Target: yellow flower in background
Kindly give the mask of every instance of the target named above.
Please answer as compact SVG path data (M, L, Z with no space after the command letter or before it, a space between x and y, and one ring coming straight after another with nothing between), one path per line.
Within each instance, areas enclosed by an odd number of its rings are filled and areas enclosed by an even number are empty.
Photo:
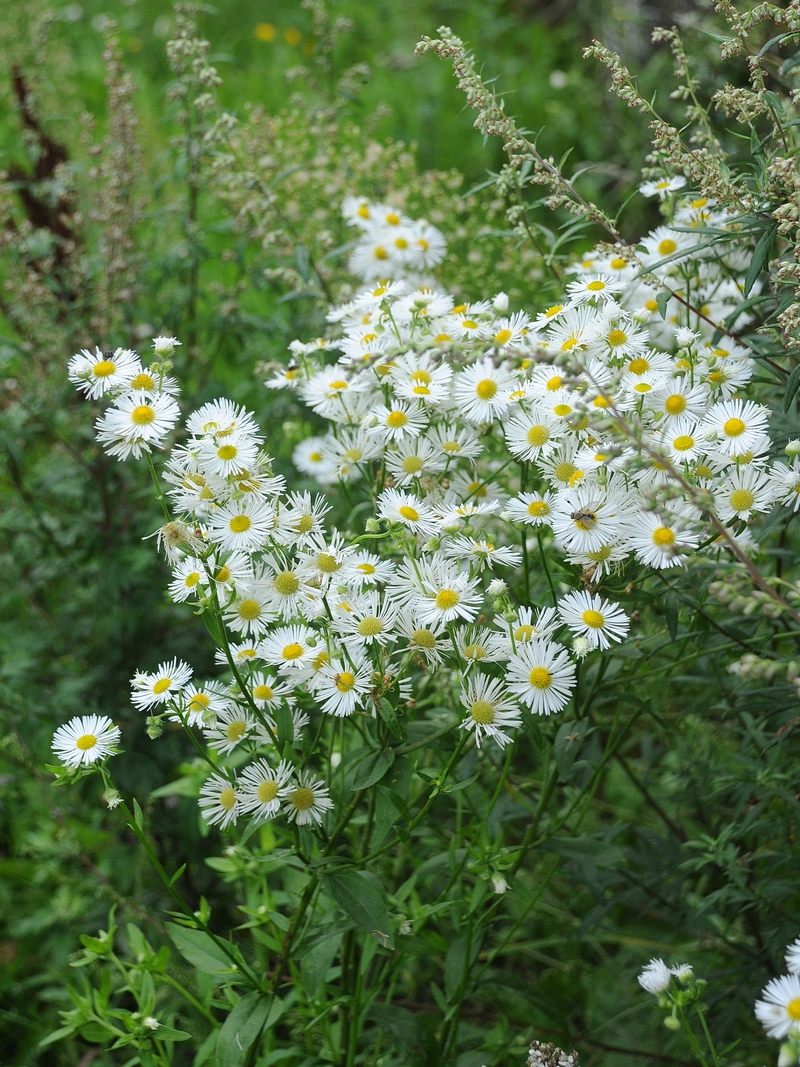
M284 39L289 46L295 47L301 43L302 35L299 30L290 27L284 31Z
M274 40L277 34L276 27L272 24L264 21L256 26L254 31L257 38L262 41L267 42Z

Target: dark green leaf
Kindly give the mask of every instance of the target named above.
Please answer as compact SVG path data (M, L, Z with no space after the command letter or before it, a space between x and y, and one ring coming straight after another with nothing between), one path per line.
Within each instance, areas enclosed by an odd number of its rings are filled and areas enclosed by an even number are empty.
M287 705L283 705L275 711L274 716L277 728L278 745L282 751L294 741L294 727L291 709Z
M379 710L381 717L386 724L391 733L398 738L402 738L403 734L396 714L396 710L386 698L381 698L379 706Z
M587 719L563 722L557 733L554 745L554 753L559 774L564 779L569 777L569 773L581 747L582 742L591 728Z
M672 641L674 642L677 635L679 615L678 603L674 594L669 592L664 595L664 611L667 627Z
M668 291L660 291L656 297L656 302L659 313L662 319L666 319L666 311L668 303L672 295L672 293Z
M251 992L241 998L228 1016L217 1037L216 1050L216 1067L240 1067L244 1062L244 1054L253 1044L264 1030L275 1023L283 1012L283 1002L271 995L255 992Z
M792 371L787 381L784 393L783 404L783 408L784 412L788 412L793 402L796 393L800 384L800 363Z
M329 970L332 965L342 940L342 933L338 932L322 938L310 947L303 950L301 965L301 972L304 990L308 996L314 998L320 986L326 979Z
M323 885L328 893L349 917L353 919L361 928L374 937L384 946L392 948L394 944L389 917L385 904L374 886L363 873L354 870L335 871L323 877Z
M467 955L467 936L463 935L459 937L450 944L445 959L444 976L445 994L449 1002L453 1001L456 997L465 973L473 966L481 946L481 937L474 931L469 948L469 955Z
M384 749L370 754L359 763L355 771L352 782L352 788L356 790L366 789L382 779L394 761L395 755L393 749Z
M231 960L208 934L200 930L183 927L173 923L166 923L167 933L182 956L202 973L216 975L230 972L232 968Z
M748 296L756 280L764 268L768 260L777 235L778 223L774 222L763 232L757 244L743 284L743 296Z

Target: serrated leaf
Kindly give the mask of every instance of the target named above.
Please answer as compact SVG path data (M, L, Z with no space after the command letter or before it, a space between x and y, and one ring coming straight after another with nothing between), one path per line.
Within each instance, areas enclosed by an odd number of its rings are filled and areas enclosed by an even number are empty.
M394 941L387 909L382 898L374 886L363 873L351 869L332 872L322 877L322 882L327 892L350 918L360 927L386 947L394 948Z
M173 923L165 923L167 933L181 955L198 970L205 974L218 975L231 972L233 963L212 938L203 931L180 926Z

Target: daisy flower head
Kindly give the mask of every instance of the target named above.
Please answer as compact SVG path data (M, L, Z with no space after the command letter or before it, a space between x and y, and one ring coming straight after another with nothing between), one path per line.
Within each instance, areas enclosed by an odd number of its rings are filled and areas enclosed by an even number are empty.
M144 453L150 453L153 447L160 447L177 422L180 415L179 407L173 398L165 394L149 394L141 392L121 396L95 423L97 437L109 455L125 460L130 456L138 458Z
M330 506L321 495L317 494L313 498L309 492L291 492L279 511L276 538L283 543L298 546L302 545L314 535L322 532L324 515L330 510Z
M265 582L252 582L238 593L230 605L224 609L225 624L234 632L251 638L262 636L267 630L271 622L277 618L272 591Z
M446 363L436 363L430 353L408 353L394 361L390 371L391 384L397 396L408 401L414 401L433 405L441 403L447 396L453 370Z
M476 582L454 564L443 560L432 563L419 565L419 569L422 591L412 598L410 605L423 625L442 624L461 618L471 622L477 614L482 600Z
M168 358L173 355L175 347L181 347L181 342L173 336L159 335L153 339L152 344L155 354L160 359Z
M210 747L224 754L229 754L252 734L256 725L256 720L247 712L237 705L231 705L220 712L214 725L205 728L205 733L208 738Z
M653 958L638 977L639 982L643 989L653 994L658 994L665 991L669 986L673 977L671 972L662 959Z
M325 485L335 479L330 462L330 446L332 438L326 435L307 438L295 447L292 454L292 461L295 467L302 473L310 475Z
M562 620L576 636L582 636L589 640L593 648L608 649L612 641L617 642L622 641L629 631L629 620L620 607L602 598L599 594L592 594L585 590L567 594L558 602L558 610Z
M277 628L266 636L259 645L259 655L265 662L284 670L289 670L305 667L318 651L313 631L308 627L297 625L292 625Z
M440 532L439 523L429 505L415 494L388 488L383 491L378 498L377 514L392 523L401 524L415 533L431 536Z
M444 542L443 547L444 555L449 558L462 559L469 561L475 573L479 573L485 569L492 569L497 565L517 567L521 562L521 553L517 549L510 546L497 545L493 539L457 536Z
M208 517L209 539L226 551L238 551L249 553L265 546L277 525L277 512L274 504L265 500L245 496L219 507Z
M538 637L517 645L517 651L508 659L507 680L510 691L536 715L549 715L563 709L569 701L575 682L575 667L565 650L552 642Z
M413 613L407 610L401 612L397 617L395 625L396 632L405 640L405 645L401 641L399 651L405 653L410 650L414 650L428 665L439 665L442 661L443 653L449 651L451 647L447 632L442 624L432 623L428 625L422 625Z
M451 631L451 636L460 656L470 663L487 662L493 662L506 658L504 643L501 636L496 631L492 631L485 627L473 626L461 626Z
M194 556L183 558L173 572L173 577L168 587L170 598L178 604L198 595L208 580L202 562Z
M252 438L259 443L263 442L263 436L260 432L254 415L245 408L226 398L221 398L205 403L186 419L187 432L199 438L209 435L221 437L230 436L236 433Z
M230 778L222 774L213 774L205 781L200 791L199 805L203 819L210 826L217 825L222 829L235 824L241 811L238 791L235 777Z
M314 580L322 590L326 590L332 582L338 583L347 565L355 554L355 549L346 545L343 536L337 529L328 537L322 534L310 538L308 543L299 554L298 558L301 565L300 571L304 576L306 581Z
M749 465L735 469L731 468L728 476L714 487L715 510L719 518L726 524L736 519L747 522L752 514L769 511L775 502L774 487L773 480L767 472L755 466Z
M762 999L755 1001L755 1015L764 1026L768 1036L780 1039L784 1038L794 1029L800 1029L800 978L796 973L769 980L762 994Z
M496 366L491 359L485 358L464 369L455 376L453 386L454 400L462 416L471 423L480 424L491 421L509 406L508 394L515 388L515 379L511 371L503 366Z
M684 565L689 551L697 547L699 540L699 535L691 531L683 520L674 516L652 512L639 512L630 530L629 540L638 560L646 565L656 569L667 569L674 566Z
M422 436L401 442L385 454L386 465L396 484L403 486L409 485L416 479L435 476L445 468L445 461L441 454L437 454L432 444Z
M321 824L324 814L334 806L330 798L328 788L323 781L307 773L301 773L296 780L289 785L283 807L284 813L298 825Z
M386 443L419 436L428 424L428 418L424 411L403 400L396 400L389 406L383 404L376 406L364 416L363 425L368 432Z
M278 680L271 674L260 671L254 671L250 676L247 683L251 696L257 707L270 709L279 706L287 696L291 695L291 688L284 682Z
M315 679L314 692L324 711L337 717L351 716L357 707L362 706L370 691L373 668L363 655L354 649L353 654L347 659L334 659L322 666Z
M410 227L410 245L407 251L407 262L409 267L416 271L427 271L441 262L446 253L447 245L445 238L441 231L423 219L414 221Z
M639 192L644 196L649 197L658 196L663 201L668 195L685 187L686 183L686 179L680 175L663 178L645 182L639 187Z
M167 703L183 690L193 676L192 668L184 662L174 659L159 665L156 671L151 673L137 672L131 682L131 700L138 710L144 710L153 706Z
M552 521L553 506L556 500L556 494L548 489L541 493L523 493L506 503L504 514L512 521L520 521L533 526L549 525Z
M787 947L785 957L787 969L791 975L800 975L800 937Z
M580 304L594 300L599 301L613 300L624 287L621 280L612 276L596 272L592 272L568 284L567 291L571 303Z
M626 516L630 514L631 507L629 496L617 482L609 480L604 487L594 484L580 484L574 489L565 489L558 495L553 511L552 526L557 543L569 551L584 552L596 549L618 537Z
M266 759L261 758L246 767L240 774L238 784L240 809L242 814L251 814L260 822L273 818L279 811L282 803L286 798L292 771L291 763L282 759L276 768L271 767Z
M392 637L392 628L398 608L392 604L390 597L382 597L376 590L371 590L360 596L353 604L351 611L342 614L334 621L334 628L337 634L344 638L349 649L351 644L361 646L378 644L384 646Z
M460 692L459 698L462 705L467 711L467 716L461 723L460 728L474 733L476 746L480 747L482 739L488 737L504 748L512 739L505 731L521 726L522 720L518 708L508 697L501 679L493 679L481 674L474 674Z
M639 242L644 247L643 262L648 266L662 265L656 268L659 275L668 273L674 262L662 263L662 261L672 256L679 258L681 253L685 253L697 239L695 236L677 231L665 226L657 228Z
M557 416L543 409L534 408L529 411L516 415L505 424L504 432L508 449L516 458L524 461L531 460L536 461L540 455L548 454L556 447L559 440L564 434L566 428Z
M225 685L219 682L209 681L204 683L187 686L180 694L179 701L188 726L210 725L220 713L231 705L231 697ZM180 721L181 717L177 712L168 716L175 721Z
M707 441L712 442L717 449L731 456L751 451L758 442L759 436L767 432L769 412L767 408L752 401L734 400L726 400L715 404L711 407L703 424L703 430Z
M97 762L117 752L121 734L120 730L107 716L89 715L76 717L58 728L53 736L52 749L65 767L76 768Z
M377 554L362 550L356 553L348 562L346 573L342 580L349 586L359 588L389 581L396 574L396 568L392 561L382 559Z
M98 347L93 354L85 348L71 358L68 367L68 378L87 399L95 399L125 387L134 376L141 371L141 363L137 354L130 350L118 348L114 351L102 352Z

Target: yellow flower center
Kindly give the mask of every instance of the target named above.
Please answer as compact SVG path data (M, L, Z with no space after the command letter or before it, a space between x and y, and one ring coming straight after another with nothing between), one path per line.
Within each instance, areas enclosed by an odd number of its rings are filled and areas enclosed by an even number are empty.
M540 500L536 500L529 503L527 510L528 514L532 517L541 517L549 514L550 508L546 501Z
M236 797L235 790L231 787L226 787L219 793L219 803L221 807L227 811L230 811L234 806L236 802Z
M562 403L554 406L553 410L555 415L559 417L564 417L568 415L572 412L572 407L567 404Z
M596 525L597 519L595 513L588 511L577 513L581 516L573 520L575 525L581 530L588 531L592 529Z
M94 747L97 743L97 739L95 735L91 734L85 734L75 740L75 744L78 749L82 751L86 751Z
M388 258L388 252L381 246L377 246L374 250L374 255L376 259L380 260L384 260Z
M690 450L694 445L694 439L688 435L682 435L673 440L673 447L678 451L683 451Z
M152 691L155 695L159 695L167 691L172 686L172 679L167 677L158 680L152 687Z
M210 704L210 699L205 693L195 693L192 697L188 706L188 710L193 713L202 712L208 708Z
M305 787L301 787L293 792L291 796L291 801L294 807L300 811L305 811L312 807L314 800L314 796L311 790Z
M473 720L480 725L486 725L494 722L494 708L490 702L482 700L477 700L471 705L470 712Z
M485 649L483 646L476 644L468 644L464 650L464 655L466 659L473 660L478 660L484 658L487 654Z
M317 554L316 566L322 573L334 573L341 565L334 555L324 552Z
M502 329L495 334L494 337L495 342L500 345L506 344L512 336L512 331L508 329Z
M238 454L238 449L233 445L223 445L218 449L217 454L220 459L224 461L232 460Z
M610 403L609 398L601 395L594 398L593 402L593 406L603 409L608 407Z
M731 507L737 511L745 511L752 507L755 499L754 495L750 490L744 489L739 489L732 492L729 499Z
M456 591L449 589L442 589L437 595L435 599L436 606L441 610L448 610L454 608L460 601L460 595Z
M471 330L477 329L477 324L474 320L464 319L461 324L463 328Z
M727 420L722 428L727 437L736 437L742 434L746 429L745 423L739 418L734 417Z
M549 391L556 391L561 388L563 381L562 377L557 375L558 376L551 377L546 383L546 389Z
M662 256L667 256L676 252L678 247L676 242L670 238L665 238L658 244L658 253Z
M536 447L540 447L546 443L550 437L549 431L545 426L537 425L530 428L527 434L527 438L529 445Z
M374 636L382 632L384 628L383 624L380 618L376 617L365 617L359 623L357 628L360 635L365 637L370 636Z
M598 611L590 609L583 612L582 615L583 622L589 627L593 629L600 629L604 624L604 616Z
M399 237L395 239L394 244L398 249L403 250L408 247L408 242L404 237Z
M114 374L116 369L115 363L110 360L102 360L95 364L92 369L94 376L98 378L102 378L110 376Z
M386 417L386 425L390 428L394 429L404 427L409 422L407 415L401 411L393 411Z
M285 646L282 652L282 655L285 660L292 660L300 658L303 653L303 647L298 643L294 642Z
M229 526L232 533L242 533L247 531L251 526L251 519L246 515L238 515L230 519Z
M614 257L610 262L610 267L615 270L621 270L625 268L627 264L627 262L624 258L620 257Z
M298 590L300 585L299 581L295 574L289 571L277 573L274 583L276 591L280 594L287 596L295 594Z
M261 605L257 600L250 598L246 598L241 601L238 608L238 614L242 619L250 621L257 619L261 613Z
M627 334L621 329L612 329L607 336L607 341L612 347L616 347L625 344L628 339Z
M660 547L664 547L673 545L676 539L675 535L672 529L662 526L654 530L652 536L652 540L654 544Z
M312 515L302 515L294 522L294 530L298 533L302 534L307 532L312 529L314 521Z
M185 577L184 582L185 587L192 588L197 585L200 579L200 573L195 571L196 572L192 572Z
M611 548L608 546L604 546L598 550L587 552L587 556L594 562L599 564L605 561L611 554Z
M343 380L337 380L330 383L329 387L330 389L341 390L348 388L348 383Z
M631 361L628 366L628 370L632 373L637 375L645 373L646 371L650 369L650 364L644 357L639 357L632 360Z
M513 632L515 641L520 642L526 642L531 640L536 632L534 628L531 624L520 624Z
M442 449L449 454L457 454L462 450L462 446L456 441L451 441L442 442Z
M354 674L348 671L341 671L336 678L336 685L338 690L343 693L349 692L355 685L356 680Z
M268 684L261 684L253 687L253 695L255 699L259 700L270 701L273 697L274 691Z
M531 685L536 688L542 690L549 688L552 683L552 673L546 668L540 666L532 669L529 675L529 680Z
M228 740L234 743L238 742L246 734L247 726L245 722L240 719L229 724L226 730L226 736Z
M653 312L658 311L658 305L656 300L651 299L646 301L644 306L648 311Z
M420 515L416 509L407 505L402 505L398 510L400 515L407 520L413 522L419 521Z
M415 644L423 648L432 649L436 647L436 638L434 633L428 629L418 629L413 632L412 639Z
M786 1006L786 1011L791 1020L800 1021L800 997L792 999Z
M147 425L153 422L156 416L155 410L148 404L135 406L131 414L131 420L136 425L142 426Z
M141 372L132 378L130 383L130 387L135 390L152 390L155 386L155 382L151 375L145 372Z
M554 472L555 480L565 483L569 483L573 475L577 473L577 469L570 461L564 461L556 465Z
M475 390L478 397L485 401L489 400L494 397L497 391L497 386L496 382L490 379L484 379L478 383Z
M375 573L375 567L370 563L365 563L357 564L357 569L368 575L371 575Z
M553 305L545 311L545 317L549 319L553 317L563 310L564 305Z
M683 412L686 407L686 398L679 394L673 394L667 398L664 404L665 411L671 415L677 415Z
M409 456L404 459L402 463L402 468L406 474L417 474L423 467L423 462L418 456Z
M223 583L227 582L230 578L231 574L229 567L227 565L223 565L218 572L215 577L215 581L219 583Z
M268 780L261 783L258 787L256 794L259 801L263 803L268 803L276 798L278 791L278 785L276 781L272 780Z
M596 292L604 290L606 287L606 283L599 279L595 279L587 284L586 289L591 292Z

